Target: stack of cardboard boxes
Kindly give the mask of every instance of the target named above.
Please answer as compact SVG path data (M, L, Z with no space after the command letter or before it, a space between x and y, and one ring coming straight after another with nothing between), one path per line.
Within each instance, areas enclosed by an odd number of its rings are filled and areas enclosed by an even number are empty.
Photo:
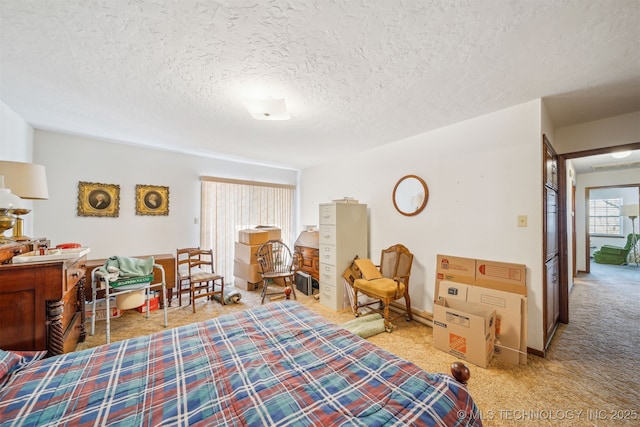
M260 270L256 254L260 246L268 241L281 239L281 228L270 226L259 226L255 228L240 230L238 239L235 243L234 260L234 284L236 288L247 290L254 290L258 289L261 283L261 279Z
M433 334L435 347L485 368L492 357L511 364L527 364L527 304L526 265L457 257L438 254L436 272ZM458 337L466 338L467 343L465 351L460 351L462 341ZM493 327L488 323L493 314L495 321ZM476 344L469 345L470 340L475 340Z

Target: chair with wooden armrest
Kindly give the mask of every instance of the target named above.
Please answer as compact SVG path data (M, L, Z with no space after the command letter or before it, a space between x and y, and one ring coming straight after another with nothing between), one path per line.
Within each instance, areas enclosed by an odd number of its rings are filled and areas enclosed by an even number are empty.
M359 308L366 307L382 314L387 332L391 332L392 326L391 321L406 315L407 322L412 320L412 315L409 291L409 280L413 258L413 254L402 244L397 244L382 250L380 264L378 268L368 259L355 258L354 262L362 274L362 278L356 278L353 283L354 296L352 309L356 317L360 316ZM397 316L391 317L390 310L391 302L404 298L406 310ZM358 292L375 300L360 303L358 299Z
M634 234L632 233L627 236L626 246L621 247L610 245L604 245L597 251L593 255L595 262L602 264L624 265L628 263L629 254L640 239L640 234Z
M294 280L298 264L297 257L293 255L287 245L280 241L270 240L259 247L256 253L257 257L263 284L263 288L261 298L261 304L264 304L265 297L271 295L279 295L271 299L286 297L288 299L291 293L296 300L295 286ZM267 289L271 286L273 290L274 285L283 288L273 293Z

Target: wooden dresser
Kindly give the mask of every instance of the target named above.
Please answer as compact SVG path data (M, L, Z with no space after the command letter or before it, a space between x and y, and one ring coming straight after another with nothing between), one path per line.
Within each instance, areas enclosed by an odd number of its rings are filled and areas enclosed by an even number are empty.
M78 343L84 341L86 334L84 326L85 316L84 294L86 257L37 263L4 264L0 266L0 348L5 350L46 351L48 356L74 351Z

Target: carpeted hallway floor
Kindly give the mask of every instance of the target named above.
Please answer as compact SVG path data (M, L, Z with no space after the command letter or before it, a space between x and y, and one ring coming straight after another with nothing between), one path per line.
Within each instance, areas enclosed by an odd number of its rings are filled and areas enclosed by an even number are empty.
M469 364L472 374L469 384L469 389L482 413L485 426L597 426L640 425L640 357L637 352L640 347L640 308L636 302L640 300L640 268L635 266L607 266L591 263L591 275L579 274L570 297L570 324L560 326L545 358L529 355L527 365L516 366L501 364L494 358L486 369ZM449 372L450 366L455 359L432 346L432 328L417 322L396 321L393 333L383 333L367 338L371 342L432 372ZM193 314L190 306L176 307L177 299L169 310L170 327L218 316L227 312L245 309L259 304L258 292L243 291L241 303L222 307L218 302L196 301L197 313ZM154 311L148 319L133 309L112 322L112 341L154 332L162 328L162 310ZM333 322L342 323L353 319L352 313L336 313L321 306L317 300L298 293L298 300ZM87 341L77 346L79 350L104 343L104 321L97 323L96 335L87 337Z

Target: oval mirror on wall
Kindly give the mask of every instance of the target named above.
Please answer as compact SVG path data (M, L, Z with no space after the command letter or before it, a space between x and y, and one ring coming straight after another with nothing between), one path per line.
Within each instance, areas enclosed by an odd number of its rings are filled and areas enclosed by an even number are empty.
M410 216L416 215L424 209L428 200L428 187L423 179L415 175L406 175L397 182L394 188L392 198L395 207L401 215Z

